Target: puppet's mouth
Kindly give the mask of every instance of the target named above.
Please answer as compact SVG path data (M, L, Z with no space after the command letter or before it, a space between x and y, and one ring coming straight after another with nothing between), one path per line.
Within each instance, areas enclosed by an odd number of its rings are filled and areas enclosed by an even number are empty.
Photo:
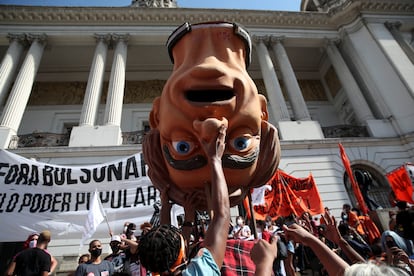
M185 93L185 98L189 101L199 103L211 103L225 101L232 99L235 95L233 90L190 90Z

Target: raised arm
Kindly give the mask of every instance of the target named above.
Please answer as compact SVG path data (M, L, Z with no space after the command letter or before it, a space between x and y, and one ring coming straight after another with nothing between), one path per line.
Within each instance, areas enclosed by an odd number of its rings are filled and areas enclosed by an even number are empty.
M160 196L161 202L160 219L160 223L161 225L166 224L171 224L171 214L172 202L171 204L168 195L169 186L168 186L161 192Z
M323 233L327 239L328 239L333 242L338 246L339 246L345 255L351 262L352 263L365 262L365 259L353 249L347 241L341 236L337 227L335 217L330 215L329 211L326 211L323 215L323 217L326 223L327 228L326 229Z
M302 227L296 224L292 224L289 228L285 225L283 226L288 240L293 240L306 246L310 247L317 256L320 261L325 268L329 275L343 275L345 270L349 265L340 257L321 241L312 234L307 231Z
M211 194L207 195L211 200L211 206L213 213L213 217L209 225L204 242L205 247L210 251L218 267L221 268L224 258L228 231L228 227L230 219L230 207L228 190L222 166L222 156L224 152L226 131L226 127L224 124L219 127L218 135L210 141L206 141L202 140L201 142L208 157L211 168L211 183L205 183L209 185Z

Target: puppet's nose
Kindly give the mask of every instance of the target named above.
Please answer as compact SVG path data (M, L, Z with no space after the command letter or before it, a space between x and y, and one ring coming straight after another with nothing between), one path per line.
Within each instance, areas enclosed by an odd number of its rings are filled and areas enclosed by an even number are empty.
M198 134L201 139L205 141L209 141L217 137L220 128L223 124L226 128L228 127L228 123L227 119L223 117L223 118L219 119L215 118L209 118L203 121L197 120L193 121L193 126L195 130Z

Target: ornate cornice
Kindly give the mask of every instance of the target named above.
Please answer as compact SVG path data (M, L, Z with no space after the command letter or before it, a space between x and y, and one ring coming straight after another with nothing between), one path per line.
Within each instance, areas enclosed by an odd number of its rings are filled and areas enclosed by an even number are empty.
M14 6L2 5L0 11L0 25L23 25L32 24L50 26L69 25L80 26L98 25L131 26L159 26L178 25L186 21L193 22L223 20L239 22L247 27L262 27L273 28L277 27L315 29L334 29L351 22L363 12L408 15L414 15L414 2L410 0L346 0L341 6L333 8L326 12L294 12L242 10L204 9L168 8L106 7L48 7L26 6Z

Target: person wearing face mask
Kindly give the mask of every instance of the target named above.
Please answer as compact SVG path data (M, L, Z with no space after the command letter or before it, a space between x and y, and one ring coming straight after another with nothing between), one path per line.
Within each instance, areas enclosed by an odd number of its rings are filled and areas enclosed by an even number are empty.
M234 239L244 239L242 240L252 239L252 236L250 227L247 225L245 225L245 222L242 216L238 216L236 219L236 224L233 228L232 232Z
M114 267L113 263L107 260L103 260L101 257L102 251L102 243L98 240L92 240L89 245L89 251L91 255L89 262L81 264L76 268L75 276L89 276L93 275L98 276L108 276L113 275L114 271Z
M38 235L38 239L35 247L26 249L21 252L16 256L15 261L15 270L13 274L18 276L22 275L38 275L45 276L49 275L51 271L52 259L51 255L46 251L48 243L51 241L51 231L45 230Z
M37 233L31 233L27 238L23 245L23 249L21 250L24 250L28 248L32 248L36 247L38 236L39 238L39 234ZM8 267L5 275L9 276L10 275L15 275L14 273L16 265L16 257L23 251L21 251L14 255L12 261L9 265Z
M129 273L129 266L127 262L127 257L126 253L122 250L121 249L121 243L122 241L120 236L118 235L113 235L111 238L110 245L112 252L111 254L107 256L104 260L106 260L112 262L114 266L114 272L121 272L130 274Z
M127 221L124 225L124 229L123 234L125 234L127 238L128 239L133 241L137 241L137 239L135 235L136 229L136 224L128 222Z
M19 252L13 257L12 261L9 265L8 267L5 275L15 275L16 261L16 257L22 252L26 249L31 248L36 248L37 246L37 242L39 237L39 233L34 232L36 233L31 233L27 238L23 245L23 250ZM51 259L51 272L48 274L52 274L56 268L58 264L57 260L48 252L46 248L43 250L50 255Z

